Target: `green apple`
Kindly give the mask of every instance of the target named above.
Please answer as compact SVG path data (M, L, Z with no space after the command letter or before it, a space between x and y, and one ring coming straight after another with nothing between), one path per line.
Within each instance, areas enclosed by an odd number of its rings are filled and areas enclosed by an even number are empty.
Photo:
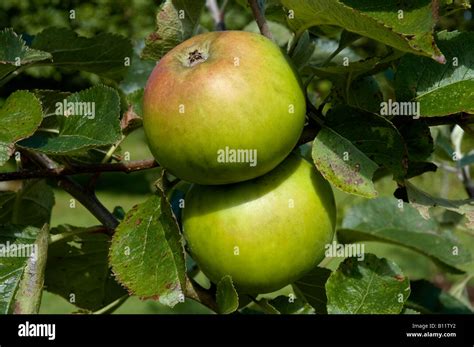
M318 264L324 258L326 245L333 241L336 212L333 194L330 186L311 164L296 154L291 154L286 160L269 173L256 179L226 186L207 186L193 185L185 198L185 207L183 211L183 229L191 255L210 280L216 283L225 275L230 275L237 289L248 294L272 292L292 283Z
M297 77L285 56L276 45L262 35L238 31L203 33L182 43L166 54L157 64L149 78L144 92L143 111L144 128L151 152L159 163L180 179L200 184L225 184L247 180L263 175L277 166L291 152L301 134L305 119L305 98Z

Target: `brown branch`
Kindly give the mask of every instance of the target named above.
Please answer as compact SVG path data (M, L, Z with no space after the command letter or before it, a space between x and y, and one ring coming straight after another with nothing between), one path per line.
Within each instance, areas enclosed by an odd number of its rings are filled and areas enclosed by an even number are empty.
M317 134L317 129L314 127L309 126L305 126L301 135L297 143L297 146L299 146L311 141L313 141Z
M201 303L215 312L218 312L218 308L217 303L214 298L211 292L203 288L196 282L188 277L186 277L186 297L190 298Z
M114 230L118 226L119 222L118 221L103 204L99 201L94 192L85 190L83 187L68 177L58 179L58 186L67 192L75 198L101 222L104 226L110 230Z
M58 186L66 191L75 198L86 208L107 228L111 230L115 229L119 223L117 219L113 215L97 198L94 192L87 190L83 187L68 177L62 177L56 175ZM58 168L56 163L44 154L34 152L22 151L22 153L38 165L46 170L57 170Z
M258 0L248 0L248 2L251 8L254 17L261 33L263 35L273 41L273 36L271 32L267 22L264 16L263 10L259 7Z
M0 181L5 181L26 179L39 178L53 178L88 173L111 172L119 172L128 173L148 169L154 168L159 166L154 159L147 159L147 160L113 163L103 163L80 165L70 166L66 167L62 166L52 166L34 170L25 170L14 172L8 172L0 173Z

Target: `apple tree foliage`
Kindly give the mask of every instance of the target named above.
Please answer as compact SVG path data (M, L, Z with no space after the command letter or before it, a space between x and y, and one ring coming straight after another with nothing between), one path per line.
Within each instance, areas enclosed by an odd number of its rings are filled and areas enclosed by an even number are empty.
M154 161L132 162L115 153L124 139L141 125L141 101L145 81L156 61L182 41L212 28L204 18L209 15L204 0L166 0L156 10L156 29L143 39L145 44L132 45L130 38L106 32L86 37L63 27L49 27L33 35L16 32L14 28L0 28L0 88L5 88L20 75L41 67L62 75L79 71L89 77L92 85L82 90L27 88L0 94L0 181L17 183L0 191L0 243L9 247L35 245L35 254L18 257L0 257L0 309L2 313L38 313L43 289L59 295L75 304L80 312L111 312L130 296L153 300L172 307L186 300L195 300L217 313L323 314L346 313L472 313L472 280L474 272L474 185L470 178L474 159L474 32L446 24L452 17L468 11L470 1L436 0L397 1L393 0L278 0L256 1L261 13L254 14L259 25L265 17L275 40L288 55L305 86L307 97L307 121L299 145L302 152L332 185L340 200L349 199L351 204L338 211L337 245L385 244L408 256L422 258L451 286L449 291L439 289L439 283L407 275L401 257L383 257L367 252L361 260L357 255L328 259L293 284L275 294L255 297L238 294L229 275L210 286L188 254L181 230L181 202L188 186L163 171L155 186L155 194L125 213L119 206L111 213L100 203L90 186L79 184L72 175L85 172L98 179L101 171L127 172L155 167ZM49 226L54 200L53 185L60 186L85 206L101 222L88 228L71 225ZM248 20L239 29L259 31L246 0L229 3L224 21L231 21L232 11L243 12ZM55 113L58 103L95 104L94 117ZM424 177L447 176L456 179L462 193L454 197L446 186L423 186ZM381 182L389 182L391 193L383 195ZM417 112L402 112L401 107L413 106Z

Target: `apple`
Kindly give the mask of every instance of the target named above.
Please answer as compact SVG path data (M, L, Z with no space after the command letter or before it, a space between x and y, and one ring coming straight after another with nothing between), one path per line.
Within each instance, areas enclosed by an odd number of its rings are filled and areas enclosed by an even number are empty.
M183 230L190 253L201 269L212 282L217 283L224 275L230 275L237 289L243 293L251 294L272 292L292 283L318 264L325 257L325 246L333 241L336 213L334 197L330 186L312 164L295 154L291 154L286 160L266 175L248 181L225 186L209 186L193 185L186 196L183 214Z
M143 120L145 133L151 151L161 166L180 179L199 184L227 184L251 179L267 173L283 161L297 143L305 121L305 97L298 79L285 56L276 45L262 35L240 31L209 32L195 36L174 48L161 59L149 77L144 93L143 108Z

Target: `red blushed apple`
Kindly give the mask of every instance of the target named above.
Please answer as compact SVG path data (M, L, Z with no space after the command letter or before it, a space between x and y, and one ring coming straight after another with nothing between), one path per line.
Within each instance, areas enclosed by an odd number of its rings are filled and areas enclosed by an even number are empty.
M144 112L144 128L151 151L160 165L181 179L200 184L218 185L248 180L265 174L282 162L298 141L305 121L305 97L298 79L285 56L276 45L262 35L238 31L203 33L182 43L166 54L155 67L146 85L143 104Z

